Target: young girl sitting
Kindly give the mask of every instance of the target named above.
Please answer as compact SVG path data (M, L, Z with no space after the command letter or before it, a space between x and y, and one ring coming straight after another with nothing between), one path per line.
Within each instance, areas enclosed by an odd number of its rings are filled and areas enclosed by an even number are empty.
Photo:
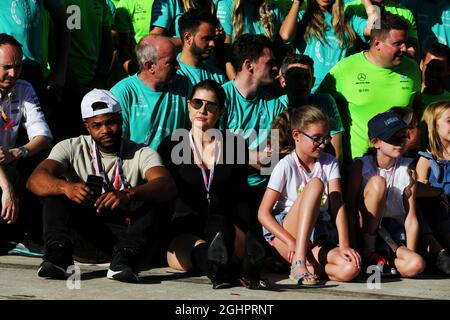
M258 219L262 225L265 238L291 266L290 279L298 284L313 285L317 283L318 275L327 275L331 280L342 281L349 281L358 275L360 268L360 255L349 246L347 218L341 194L340 177L337 160L332 156L322 152L324 148L331 140L329 133L328 119L321 110L313 106L305 105L293 111L291 117L292 136L295 145L290 147L292 152L282 159L273 170L270 180L258 212Z
M443 246L436 255L436 261L435 265L438 270L450 275L450 255L448 252L450 248L450 226L449 209L450 183L450 101L442 101L431 104L425 109L422 120L426 126L426 130L429 144L429 152L418 152L423 157L420 157L416 168L418 181L427 185L433 187L434 193L428 198L421 199L419 203L428 224L431 228L437 239Z
M414 170L411 164L413 159L402 157L407 137L407 124L396 114L392 112L386 112L377 115L368 122L368 135L375 149L369 150L368 155L356 159L352 168L349 184L347 204L351 223L356 217L362 217L363 246L363 257L367 265L376 265L382 276L387 275L395 270L388 267L386 259L378 253L376 244L377 234L381 234L393 253L394 265L402 277L415 277L425 269L425 263L421 256L416 253L419 226L416 214Z

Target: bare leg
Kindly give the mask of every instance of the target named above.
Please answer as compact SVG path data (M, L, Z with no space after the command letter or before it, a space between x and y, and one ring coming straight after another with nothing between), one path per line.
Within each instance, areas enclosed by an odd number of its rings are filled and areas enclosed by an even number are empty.
M384 178L379 176L373 176L368 182L364 190L364 202L365 210L362 210L363 214L363 230L364 232L372 235L376 234L379 225L384 211L385 206L386 194L386 183Z
M182 234L173 239L168 248L167 253L167 259L168 265L172 268L176 270L183 271L191 271L194 269L191 257L192 250L198 245L206 242L195 235L189 234Z
M354 279L359 273L360 269L355 266L353 262L349 262L340 255L340 249L337 247L322 246L317 246L312 249L312 253L315 259L318 261L321 271L324 271L330 280L342 282L348 282Z
M320 204L324 188L323 182L318 178L313 178L305 187L301 195L294 203L284 221L284 226L291 234L295 235L296 241L296 249L293 257L291 275L296 276L308 272L306 264L306 257L309 250L309 239L319 214ZM316 275L308 275L304 279L306 283L315 281Z
M398 271L401 275L403 277L409 278L414 277L421 273L425 268L425 262L423 258L418 254L410 250L404 246L398 248L396 253L396 257L394 261L396 267Z
M385 206L386 196L386 183L384 178L379 176L373 176L368 182L363 192L364 199L361 211L363 222L362 229L364 234L363 258L367 258L369 254L375 251L377 231L383 215Z

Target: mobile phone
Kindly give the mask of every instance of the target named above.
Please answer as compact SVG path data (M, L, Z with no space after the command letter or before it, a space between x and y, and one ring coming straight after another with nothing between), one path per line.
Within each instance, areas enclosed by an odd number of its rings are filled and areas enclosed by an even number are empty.
M96 199L102 194L103 181L103 177L94 175L88 175L87 182L86 180L86 184L93 192L93 198Z

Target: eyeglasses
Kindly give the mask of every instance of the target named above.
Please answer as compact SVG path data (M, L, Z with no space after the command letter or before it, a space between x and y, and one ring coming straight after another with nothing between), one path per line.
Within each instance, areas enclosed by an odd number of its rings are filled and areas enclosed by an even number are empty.
M301 133L312 140L314 144L314 145L319 146L323 144L326 145L330 143L332 138L330 135L324 136L311 136L306 133L302 131L298 131Z
M207 112L214 113L218 111L220 107L219 106L217 103L212 102L205 100L197 98L196 98L189 100L190 105L195 109L198 110L205 104L205 109Z

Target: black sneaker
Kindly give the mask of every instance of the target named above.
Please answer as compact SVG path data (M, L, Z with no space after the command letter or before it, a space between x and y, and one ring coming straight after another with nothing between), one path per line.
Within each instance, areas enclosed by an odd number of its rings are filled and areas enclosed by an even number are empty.
M67 268L61 267L52 263L53 262L47 261L43 261L40 265L38 269L38 275L39 277L56 279L64 279L68 276L67 272Z
M436 258L435 267L441 272L447 275L450 275L450 254L444 249L442 249L438 254Z
M132 266L135 266L137 261L137 254L135 250L131 248L122 248L113 253L113 258L107 273L107 278L123 282L130 283L138 283L139 279L137 274Z
M74 265L74 262L72 258L72 245L68 242L59 242L55 241L47 244L46 252L43 258L44 261L41 263L38 269L38 276L46 278L62 279L68 276L67 272L67 268L72 265Z

